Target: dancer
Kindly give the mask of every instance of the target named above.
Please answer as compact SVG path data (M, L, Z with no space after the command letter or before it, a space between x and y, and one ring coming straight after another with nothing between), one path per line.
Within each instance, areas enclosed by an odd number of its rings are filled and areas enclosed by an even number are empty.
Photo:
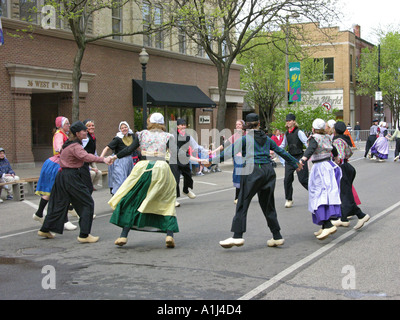
M378 134L378 137L375 142L372 146L370 151L371 151L370 157L371 161L374 157L380 162L383 162L388 159L389 151L389 140L391 136L388 132L386 122L381 122L377 130Z
M329 135L326 134L325 129L326 125L324 120L320 119L315 119L312 125L312 134L309 140L309 146L300 161L304 164L311 158L313 165L310 174L308 188L309 186L309 199L308 208L311 213L314 224L321 225L322 229L315 233L317 239L322 240L326 238L337 231L337 227L332 224L330 220L334 218L340 218L341 214L340 205L341 205L339 187L340 189L341 170L337 164L331 161L331 152L335 158L338 154L336 148L332 146L332 141Z
M38 232L39 236L50 239L54 238L53 232L63 234L63 222L67 214L69 204L72 203L79 217L80 234L77 238L78 242L85 243L92 243L97 242L100 238L90 235L94 211L94 203L87 180L82 178L82 172L87 170L83 162L103 162L107 164L111 164L111 158L98 157L88 153L82 148L82 139L87 138L87 127L80 121L76 121L70 128L70 134L69 139L63 146L59 161L61 169L57 175L50 196L48 211L41 228Z
M202 146L198 145L196 141L191 136L186 133L186 121L183 119L177 119L177 134L174 140L175 146L169 145L172 151L173 149L172 155L176 155L174 158L170 159L169 164L176 181L176 197L179 198L180 196L180 187L179 189L180 177L182 174L183 178L183 194L184 194L191 199L195 199L197 197L193 191L193 180L191 176L189 148L190 146L195 153L208 153L208 150L205 150ZM176 206L179 207L180 203L176 201ZM196 154L193 154L193 159L195 159Z
M222 247L227 249L235 246L239 247L244 245L243 235L246 231L246 224L248 209L251 201L254 196L258 194L259 203L272 234L274 237L266 242L269 247L276 247L284 244L284 240L280 232L280 228L275 207L274 193L276 180L276 175L271 163L270 150L275 152L286 160L288 166L296 167L299 171L303 166L297 160L285 151L277 146L275 142L266 135L260 128L259 116L253 113L246 116L246 120L247 134L226 149L217 157L212 161L214 162L219 160L223 161L227 158L241 150L245 158L246 165L243 169L240 184L240 190L235 215L233 219L232 226L233 237L224 240L219 243Z
M87 128L87 133L88 131L87 137L88 138L83 141L83 146L85 150L89 153L96 155L97 155L96 143L95 130L95 124L93 120L88 119L83 121L83 123ZM87 166L89 171L91 183L92 183L92 187L91 189L95 191L102 176L102 171L98 169L96 164L97 163L94 162L90 163L85 163L85 166Z
M51 191L57 174L60 169L59 161L60 159L60 153L63 145L68 139L68 133L70 129L70 124L68 118L62 116L56 117L55 124L56 128L53 137L53 156L47 159L42 166L36 189L35 194L41 196L41 199L37 211L33 215L33 219L42 224L43 222L43 212L49 200ZM75 230L77 226L71 223L68 219L68 214L65 218L66 220L64 226L65 229L71 231Z
M338 152L337 162L342 170L342 177L340 183L341 214L341 219L332 221L333 226L339 226L348 227L350 223L347 217L356 215L359 220L354 229L359 230L370 218L370 216L362 212L356 203L353 192L353 183L356 176L356 170L348 161L353 154L350 146L352 141L345 134L346 126L344 122L339 121L335 125L335 135L333 141L333 146L335 146Z
M108 172L108 181L111 194L115 194L119 188L129 175L134 167L134 163L132 158L132 154L127 154L123 157L119 158L109 167ZM118 153L132 144L137 137L131 129L129 125L126 121L122 121L119 125L119 131L113 139L103 150L100 156L104 157L109 150L113 150L114 154Z
M288 131L286 133L283 141L280 147L284 150L287 145L288 149L288 153L298 160L302 157L304 153L303 146L307 149L307 138L303 131L299 129L297 124L295 115L289 113L286 117L286 127ZM294 173L295 169L291 166L285 166L284 188L285 192L285 208L291 208L293 205L293 189ZM308 167L306 164L303 169L297 173L298 179L301 185L308 191L308 180L309 172Z
M128 234L131 229L142 231L162 232L167 234L165 241L167 248L175 248L174 233L179 232L175 206L176 198L176 182L168 164L165 160L168 142L174 138L172 134L165 132L164 119L163 115L159 113L153 113L147 120L147 129L138 133L138 138L127 148L114 155L113 158L121 158L131 153L140 146L143 155L147 159L138 162L128 177L108 203L114 210L110 222L122 228L122 232L119 238L115 241L115 245L122 246L127 243Z
M370 134L367 140L365 150L364 158L366 158L367 157L372 146L375 142L377 138L378 120L373 120L372 126L370 128Z
M243 167L243 160L241 151L234 155L233 160L234 167L232 176L233 184L235 188L235 197L234 202L236 205L238 201L238 197L240 189L240 183L241 171ZM236 142L237 140L242 138L242 136L246 134L245 128L245 122L242 120L236 120L236 129L234 134L224 142L224 144L212 151L212 154L217 154L215 153L223 150Z
M391 137L390 140L391 141L395 140L395 145L394 158L394 162L398 161L400 152L400 131L398 126L397 126L395 131Z

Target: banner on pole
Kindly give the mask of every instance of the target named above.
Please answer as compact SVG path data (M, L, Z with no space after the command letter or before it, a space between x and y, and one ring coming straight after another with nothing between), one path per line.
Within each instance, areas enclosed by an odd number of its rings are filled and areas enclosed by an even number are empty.
M2 26L1 19L1 15L0 17L0 46L3 45L4 45L4 39Z
M300 62L289 63L289 80L290 78L289 102L301 102L301 66Z

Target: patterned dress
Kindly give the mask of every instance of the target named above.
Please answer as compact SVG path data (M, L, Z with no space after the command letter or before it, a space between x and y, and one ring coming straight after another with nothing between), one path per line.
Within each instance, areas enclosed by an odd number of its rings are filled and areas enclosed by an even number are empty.
M171 134L158 130L145 130L138 133L139 142L142 153L147 159L138 162L133 169L129 176L108 203L114 210L110 222L122 228L128 227L135 230L168 233L166 231L179 232L175 208L176 196L176 182L168 164L165 160L168 141L173 137ZM135 145L131 145L125 152L131 152Z

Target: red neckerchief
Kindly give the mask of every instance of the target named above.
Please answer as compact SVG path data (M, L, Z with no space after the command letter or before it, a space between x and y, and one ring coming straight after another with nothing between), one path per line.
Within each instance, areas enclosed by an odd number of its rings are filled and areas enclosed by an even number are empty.
M291 128L293 129L288 129L288 132L291 133L295 130L295 127Z

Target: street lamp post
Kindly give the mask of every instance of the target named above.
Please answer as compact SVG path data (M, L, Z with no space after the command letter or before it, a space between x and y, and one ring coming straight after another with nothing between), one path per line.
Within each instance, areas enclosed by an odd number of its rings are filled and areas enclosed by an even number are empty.
M141 63L142 67L142 82L143 94L142 92L143 98L143 130L147 128L147 98L146 77L146 70L147 64L149 60L149 55L146 51L144 47L143 47L141 52L139 55L139 62Z

